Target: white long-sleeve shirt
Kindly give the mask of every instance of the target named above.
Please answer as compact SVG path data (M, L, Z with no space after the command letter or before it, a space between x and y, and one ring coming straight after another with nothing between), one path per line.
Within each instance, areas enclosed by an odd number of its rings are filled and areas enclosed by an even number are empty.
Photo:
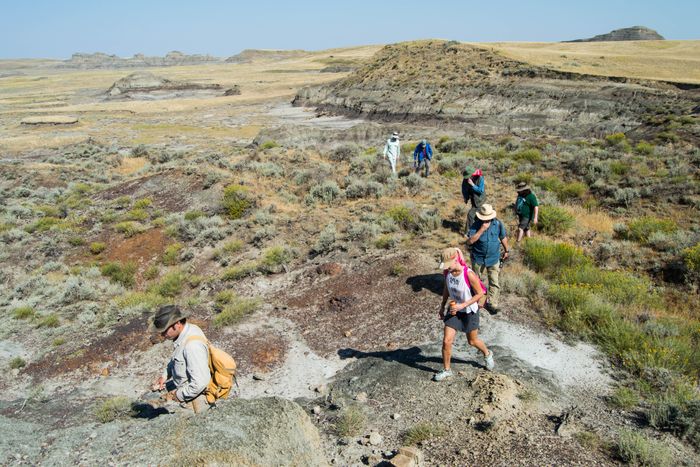
M400 156L400 143L397 137L396 139L388 139L384 149L384 156L387 157L387 156L395 160Z
M202 393L207 387L211 378L209 367L209 350L205 343L197 339L193 339L186 343L188 337L195 335L205 337L203 332L197 325L186 323L183 330L174 342L174 348L172 356L166 370L166 379L171 379L176 388L176 394L179 400L186 401L192 400Z

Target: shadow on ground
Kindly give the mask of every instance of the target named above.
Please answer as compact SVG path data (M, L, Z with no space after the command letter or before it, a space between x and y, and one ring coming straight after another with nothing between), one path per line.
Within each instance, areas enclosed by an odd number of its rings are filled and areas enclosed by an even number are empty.
M400 363L419 370L432 373L436 372L436 368L428 366L423 363L437 363L441 369L443 361L441 357L429 356L423 355L421 347L412 347L405 349L399 349L391 351L363 352L355 349L347 348L339 349L338 354L341 359L354 358L358 359L369 358L377 358L386 361L392 361ZM470 365L476 368L481 368L483 366L472 360L465 360L452 356L451 363L461 363Z
M437 273L433 274L418 275L410 277L406 280L406 284L410 285L414 293L415 292L419 292L425 289L437 295L442 295L443 291L443 278L442 274Z

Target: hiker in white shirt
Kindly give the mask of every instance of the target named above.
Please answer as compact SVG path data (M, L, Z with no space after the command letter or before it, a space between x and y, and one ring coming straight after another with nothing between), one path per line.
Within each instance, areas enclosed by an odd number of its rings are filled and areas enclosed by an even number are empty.
M486 369L490 371L494 368L493 352L488 349L482 340L478 337L479 325L479 301L483 298L485 291L477 275L468 267L461 251L457 248L446 248L442 253L442 262L440 266L445 279L442 302L439 311L439 317L444 323L444 333L442 350L443 362L443 369L432 377L436 381L441 381L452 376L451 363L452 346L457 332L465 332L469 345L476 348L483 354Z
M209 352L204 334L198 326L186 322L188 314L175 305L168 305L160 308L154 317L153 324L154 329L164 337L174 342L174 350L170 361L162 375L157 379L153 387L154 391L167 389L166 400L173 400L191 406L195 413L199 413L210 407L204 393L208 386L211 379L211 375L209 367ZM198 336L205 339L189 339L194 336Z
M398 132L394 132L387 142L384 148L383 154L385 159L388 158L391 166L392 172L396 175L396 165L398 160L400 156L400 144Z

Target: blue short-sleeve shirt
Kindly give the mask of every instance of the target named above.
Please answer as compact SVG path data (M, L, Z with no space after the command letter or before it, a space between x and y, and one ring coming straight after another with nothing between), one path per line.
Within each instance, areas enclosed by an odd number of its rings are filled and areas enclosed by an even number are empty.
M489 267L498 263L500 259L500 241L507 236L506 230L504 225L499 219L493 219L489 227L481 236L478 241L471 246L471 258L473 263ZM467 234L470 238L480 229L484 222L477 218Z

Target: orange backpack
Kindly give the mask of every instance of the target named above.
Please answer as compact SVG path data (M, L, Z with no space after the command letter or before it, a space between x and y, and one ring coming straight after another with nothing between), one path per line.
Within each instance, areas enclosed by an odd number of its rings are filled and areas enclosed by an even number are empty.
M233 357L223 350L210 344L207 339L202 336L193 335L187 338L186 343L191 340L198 340L203 342L207 345L209 352L209 366L211 377L209 384L204 393L209 403L212 404L217 400L221 398L227 398L232 389L236 374L236 370L237 366Z

